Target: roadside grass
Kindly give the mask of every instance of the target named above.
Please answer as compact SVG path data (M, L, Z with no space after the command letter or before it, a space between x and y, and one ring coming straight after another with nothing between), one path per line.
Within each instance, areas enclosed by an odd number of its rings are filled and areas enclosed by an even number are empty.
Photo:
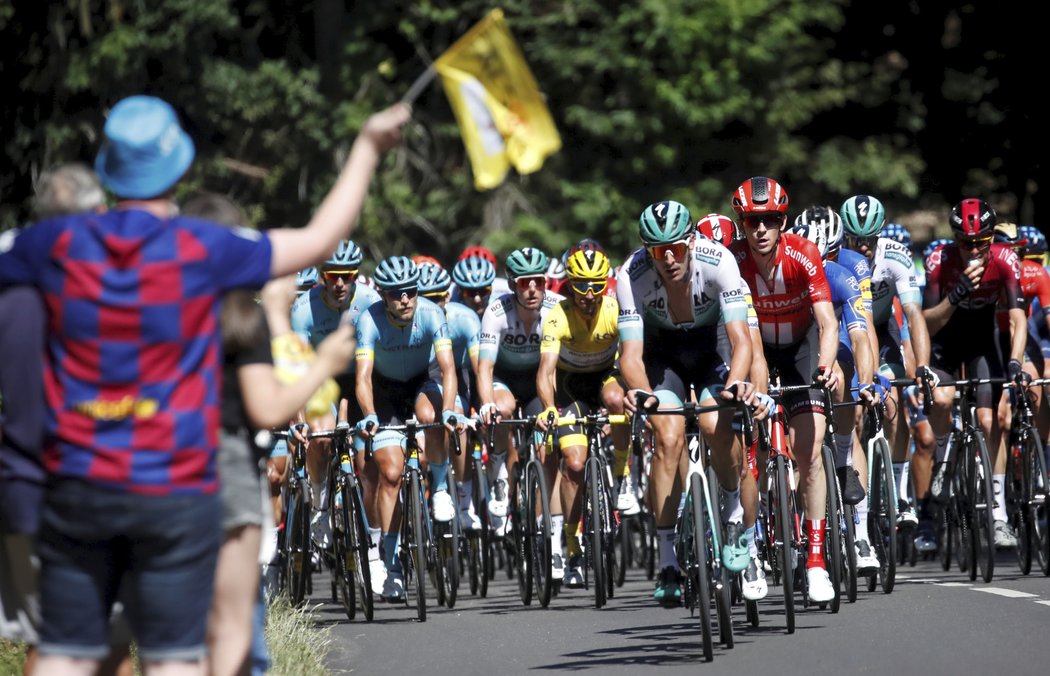
M331 646L330 629L315 625L310 607L293 608L284 597L280 597L269 604L265 634L272 665L269 673L273 676L317 676L330 673L324 663Z
M0 640L0 674L10 675L22 673L25 650L25 644L4 640Z

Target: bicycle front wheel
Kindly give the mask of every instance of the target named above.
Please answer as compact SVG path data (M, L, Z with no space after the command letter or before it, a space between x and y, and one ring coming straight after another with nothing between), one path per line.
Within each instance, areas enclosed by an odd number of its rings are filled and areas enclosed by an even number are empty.
M404 531L403 540L401 544L406 585L413 587L412 591L416 602L417 617L420 622L426 621L427 605L425 582L426 578L428 542L425 531L423 493L419 472L410 472L402 520ZM406 601L409 595L406 588Z
M532 532L535 528L535 520L531 512L527 496L528 492L525 483L525 463L519 462L515 469L515 479L511 495L512 513L511 535L514 547L514 556L520 597L524 606L531 605L534 588L534 577L530 569L532 558ZM532 523L532 531L529 530Z
M824 550L825 562L834 591L834 595L829 605L832 613L839 612L841 600L841 589L843 562L841 526L841 504L834 463L834 456L829 443L823 443L821 453L824 470L826 487L825 542Z
M708 533L713 524L709 522L703 485L698 476L692 475L690 479L687 510L691 520L688 531L691 542L687 550L691 560L687 560L685 569L692 599L698 612L701 628L704 656L705 661L713 661L713 648L712 629L710 612L711 606L709 568L709 554Z
M795 630L794 595L795 570L797 566L797 558L793 540L794 534L792 500L789 494L787 474L790 470L783 455L778 454L775 459L773 493L771 504L771 513L775 520L772 524L768 536L775 544L781 580L787 627L787 633L792 634Z
M311 512L309 502L310 488L307 478L297 478L289 491L285 528L285 556L287 588L292 606L300 606L305 599L308 579L311 569L311 547L310 528Z
M458 516L458 512L448 523L434 523L438 565L441 572L440 578L443 585L443 597L444 605L450 609L454 608L458 593L460 573L459 561L460 543L461 537ZM447 479L447 488L450 496L458 496L458 488L453 473L449 471Z
M1050 490L1047 464L1043 446L1037 434L1029 435L1026 468L1026 477L1029 487L1027 493L1029 500L1028 506L1030 531L1030 545L1040 569L1044 575L1050 575L1050 528L1048 522L1048 509L1050 509Z
M995 551L994 535L995 531L993 507L995 503L995 498L992 483L992 471L989 452L981 429L974 429L974 446L970 452L974 453L975 469L972 479L973 495L974 499L971 503L973 518L973 528L976 545L975 553L983 581L987 583L991 581L994 575Z
M583 518L583 529L589 550L585 552L588 565L593 574L592 579L595 601L595 608L602 608L607 601L606 576L606 561L604 549L604 536L602 519L604 496L601 483L602 467L596 457L587 459L585 466L585 475L586 497Z
M526 468L526 476L528 513L532 516L528 530L530 543L528 548L531 558L529 565L531 569L536 597L542 607L546 608L550 602L552 587L552 549L551 518L549 504L549 496L542 465L533 459Z
M843 526L842 530L843 544L843 571L847 602L856 603L858 587L857 557L856 544L856 533L857 515L854 505L843 505Z
M877 438L871 446L870 451L873 455L870 481L871 489L869 496L870 511L868 517L869 534L879 562L878 580L881 584L884 593L891 593L894 586L897 561L897 504L895 492L892 458L888 442L883 438ZM869 578L868 592L875 590L875 575Z

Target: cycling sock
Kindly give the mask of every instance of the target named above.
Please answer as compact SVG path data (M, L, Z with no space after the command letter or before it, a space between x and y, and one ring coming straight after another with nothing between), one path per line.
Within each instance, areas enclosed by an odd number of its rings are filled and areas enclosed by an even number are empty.
M368 530L370 540L372 545L369 549L368 554L368 561L378 560L380 557L380 549L382 533L380 529L370 527Z
M678 564L674 549L675 532L675 528L661 528L657 527L657 535L661 569L670 567L677 570Z
M327 497L326 482L317 482L311 481L312 507L317 510L324 509Z
M935 458L936 462L940 463L945 461L947 452L948 435L936 436Z
M853 436L852 432L843 434L836 432L834 435L835 459L835 468L839 469L850 465L853 447Z
M614 458L613 473L614 477L618 478L627 477L630 473L630 469L628 465L629 455L629 448L614 449Z
M447 491L448 487L447 480L449 463L446 459L443 463L431 462L429 465L433 481L432 491Z
M467 512L470 508L473 495L473 479L466 479L458 485L458 499L460 511Z
M392 533L384 532L382 534L384 554L384 562L388 571L397 572L401 572L400 561L398 556L399 540L399 532Z
M743 521L743 508L740 501L740 492L738 487L736 490L730 491L721 488L722 496L721 517L722 523L728 523L733 522L738 523Z
M994 500L993 515L994 520L1006 522L1008 520L1003 497L1005 482L1005 474L993 474L992 479L993 496Z
M826 568L824 557L824 537L825 519L806 519L808 542L808 556L806 564L806 568Z
M893 471L895 479L897 494L898 498L906 501L909 491L907 490L908 486L910 469L910 462L906 462L900 463L893 463Z
M499 454L495 454L491 456L492 462L489 469L490 471L490 475L494 473L494 479L496 480L503 479L505 482L508 478L508 474L506 462L506 453Z
M867 521L869 509L869 502L866 494L861 502L856 505L855 509L856 513L855 536L856 541L864 540L869 541Z
M750 528L745 529L744 533L748 548L749 554L752 558L757 558L758 554L758 550L756 540L756 528L753 524Z
M552 526L551 531L551 537L552 553L562 553L562 543L565 521L564 514L553 514L551 517Z
M580 528L580 522L572 523L567 521L564 525L564 530L567 554L570 558L582 555L582 548L580 544L578 535Z

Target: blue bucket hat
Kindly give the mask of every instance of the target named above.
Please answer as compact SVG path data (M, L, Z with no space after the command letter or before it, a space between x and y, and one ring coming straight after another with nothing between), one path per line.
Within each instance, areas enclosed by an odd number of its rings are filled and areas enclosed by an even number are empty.
M121 100L113 108L104 126L104 141L95 162L95 168L104 185L119 197L138 199L155 197L167 191L185 174L194 159L195 151L193 142L180 126L174 109L166 102L158 98L147 96L133 96Z

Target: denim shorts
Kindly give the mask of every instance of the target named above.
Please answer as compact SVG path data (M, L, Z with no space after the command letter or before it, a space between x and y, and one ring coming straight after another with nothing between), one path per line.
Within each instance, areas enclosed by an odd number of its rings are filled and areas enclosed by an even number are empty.
M76 481L62 481L49 486L43 509L38 551L41 564L40 585L42 620L39 649L42 654L101 659L109 652L109 613L122 582L125 611L142 659L151 661L196 660L205 655L205 630L213 593L216 558L222 540L221 503L219 495L145 496L119 492Z

